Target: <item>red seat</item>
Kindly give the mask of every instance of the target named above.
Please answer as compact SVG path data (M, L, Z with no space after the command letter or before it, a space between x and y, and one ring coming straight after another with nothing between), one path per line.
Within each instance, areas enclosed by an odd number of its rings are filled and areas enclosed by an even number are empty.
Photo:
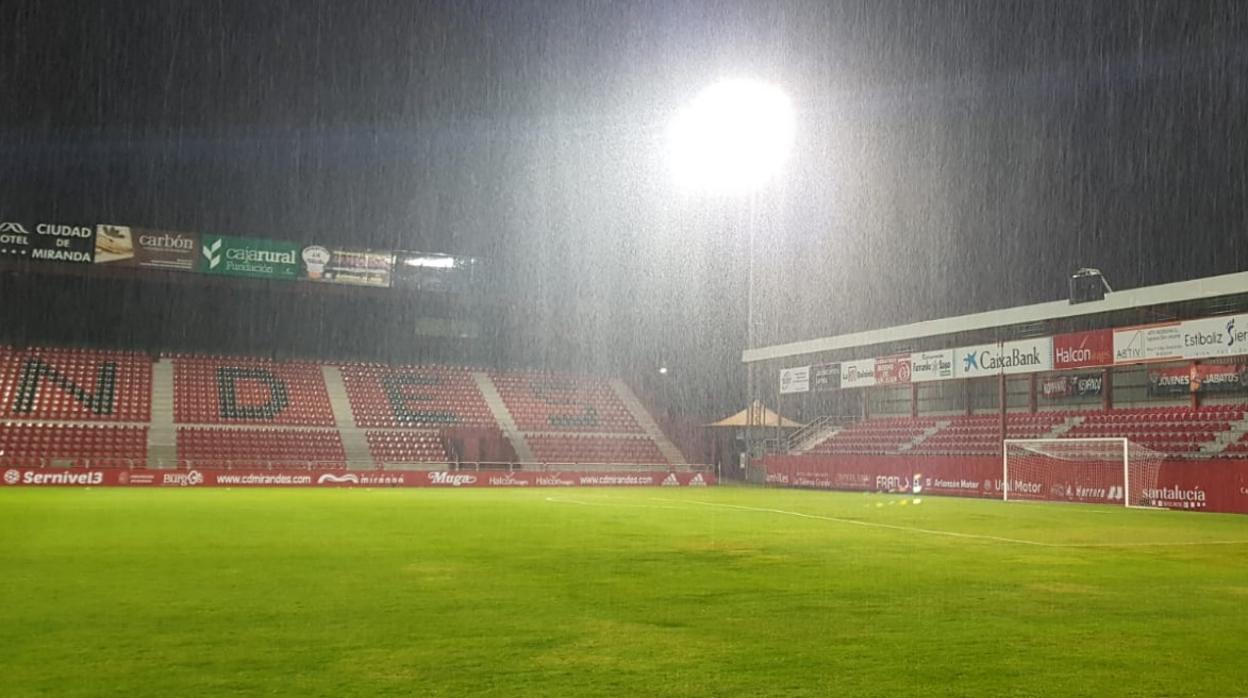
M69 421L149 422L151 414L151 358L141 353L74 349L34 348L15 352L6 348L0 354L0 419Z
M277 362L265 359L200 356L180 356L174 359L174 384L175 422L182 424L237 424L299 426L336 426L320 364L305 362Z

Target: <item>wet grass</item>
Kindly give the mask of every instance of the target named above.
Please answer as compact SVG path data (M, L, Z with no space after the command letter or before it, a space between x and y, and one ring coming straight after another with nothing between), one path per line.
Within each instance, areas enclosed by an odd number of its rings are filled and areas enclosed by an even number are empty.
M1245 695L1248 682L1248 543L1248 517L926 498L918 506L900 497L733 488L697 490L301 491L0 490L0 693L6 696L377 695Z

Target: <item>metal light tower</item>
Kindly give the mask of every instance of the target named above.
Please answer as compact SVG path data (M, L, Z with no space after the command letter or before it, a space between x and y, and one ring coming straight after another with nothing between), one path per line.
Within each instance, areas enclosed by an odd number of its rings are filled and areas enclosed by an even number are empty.
M753 193L775 176L789 155L795 134L795 115L789 99L778 87L764 82L742 79L717 82L703 90L673 120L668 135L670 164L678 186L687 191L722 196L739 196ZM755 348L754 286L754 228L751 224L748 235L747 324L746 349ZM746 442L747 464L752 457L752 432L755 420L754 397L754 367L747 367L747 413Z

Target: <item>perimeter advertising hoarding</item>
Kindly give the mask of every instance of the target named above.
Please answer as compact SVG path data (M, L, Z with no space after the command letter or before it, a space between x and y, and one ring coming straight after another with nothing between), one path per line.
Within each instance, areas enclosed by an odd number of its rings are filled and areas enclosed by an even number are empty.
M875 358L842 362L840 379L842 388L851 388L870 387L875 385Z
M911 382L912 369L911 364L911 356L908 354L875 358L874 374L876 385L907 384Z
M1081 332L1058 335L1053 338L1054 350L1053 370L1064 370L1114 365L1114 336L1110 329L1085 332Z
M926 456L806 455L768 455L764 460L767 484L794 487L979 497L1001 498L1004 490L1000 456ZM1132 487L1131 497L1135 502L1157 507L1206 512L1248 513L1248 464L1230 459L1178 459L1162 461L1155 485ZM1122 506L1124 494L1119 467L1098 468L1091 478L1072 477L1068 469L1056 468L1022 478L1010 478L1011 499L1021 499L1092 503Z
M198 252L198 234L103 224L96 227L94 263L120 267L136 267L178 271L194 271Z
M1050 371L1053 366L1053 343L1051 337L1039 338L994 344L988 344L971 347L966 347L956 350L955 368L957 377L964 378Z
M282 280L292 280L297 278L300 272L299 247L292 243L205 234L201 236L199 269L202 273Z
M474 488L489 487L697 487L717 484L714 475L709 473L628 471L592 472L395 471L291 470L228 470L198 469L182 470L103 468L40 468L0 466L0 486L68 487L117 486L186 488L213 487L410 487Z
M301 256L303 277L309 281L389 288L394 261L394 254L387 252L348 250L315 245L302 248Z
M1153 361L1225 357L1248 353L1248 315L1235 315L1119 329L1114 331L1114 356L1116 364L1126 364Z
M839 363L814 364L810 368L810 374L811 390L817 392L837 390L841 388L841 367Z
M12 221L0 222L0 257L7 257L36 260L76 263L91 263L94 255L95 226L40 223L33 225Z
M954 378L954 350L944 350L940 351L918 352L910 354L911 382L921 382L948 380Z
M809 391L810 366L804 366L782 369L780 372L780 394L804 393Z

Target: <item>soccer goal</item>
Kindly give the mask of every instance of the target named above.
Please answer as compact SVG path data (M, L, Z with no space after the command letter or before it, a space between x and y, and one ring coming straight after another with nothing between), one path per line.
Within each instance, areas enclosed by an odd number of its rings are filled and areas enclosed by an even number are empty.
M1131 507L1153 507L1151 496L1156 487L1164 454L1147 448L1124 438L1045 439L1006 439L1003 451L1003 499L1007 501L1025 500L1115 504Z

